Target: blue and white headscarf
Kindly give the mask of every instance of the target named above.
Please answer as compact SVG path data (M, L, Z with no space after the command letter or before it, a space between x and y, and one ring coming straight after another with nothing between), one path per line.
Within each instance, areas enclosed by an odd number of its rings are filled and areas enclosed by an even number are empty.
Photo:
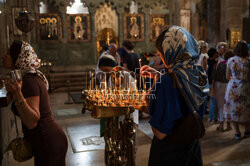
M173 76L172 78L176 83L181 93L185 99L190 108L194 111L199 110L199 107L203 104L207 97L209 90L209 86L207 76L204 70L199 66L194 65L194 60L199 56L199 52L196 41L192 35L183 28L178 26L172 26L162 32L158 38L156 42L157 49L162 53L161 57L164 64L167 69L167 73Z

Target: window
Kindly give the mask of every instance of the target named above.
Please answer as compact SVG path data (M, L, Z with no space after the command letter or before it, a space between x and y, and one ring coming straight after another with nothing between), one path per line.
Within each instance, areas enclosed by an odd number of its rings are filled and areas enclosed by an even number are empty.
M130 14L138 14L138 6L135 1L132 1L131 5L130 6Z
M81 0L74 0L76 1L72 4L73 3L69 4L72 6L67 6L67 12L65 13L70 14L89 14L88 8L85 3L86 2L82 3Z
M46 13L48 13L48 10L47 5L42 2L40 2L40 8L39 9L41 14Z

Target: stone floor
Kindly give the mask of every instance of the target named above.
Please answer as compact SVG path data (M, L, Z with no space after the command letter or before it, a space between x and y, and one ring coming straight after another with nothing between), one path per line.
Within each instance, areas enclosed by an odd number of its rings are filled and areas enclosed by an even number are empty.
M104 161L103 140L99 138L99 120L91 118L89 110L85 114L81 114L82 104L64 104L67 100L67 95L64 93L56 93L50 95L52 111L54 111L54 115L58 124L62 126L68 138L68 150L66 159L67 163L67 166L105 166ZM233 139L233 131L222 132L216 131L217 124L209 124L205 119L205 125L207 129L205 137L202 140L202 147L203 161L205 166L245 166L250 165L250 138L242 139L237 141ZM147 164L152 136L152 132L148 123L147 115L144 115L144 119L142 119L139 128L137 138L137 147L136 166L146 166ZM33 160L20 164L15 163L9 166L32 166ZM92 141L99 142L94 145L86 145L86 142Z

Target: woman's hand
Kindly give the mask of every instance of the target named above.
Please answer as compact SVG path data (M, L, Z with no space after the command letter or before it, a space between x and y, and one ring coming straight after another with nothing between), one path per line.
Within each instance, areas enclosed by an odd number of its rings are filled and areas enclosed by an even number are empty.
M22 81L19 82L19 81L12 82L8 76L5 80L5 85L6 89L13 97L14 98L19 97L17 96L21 94Z
M140 75L143 77L153 78L158 77L160 76L160 72L157 71L157 70L146 65L145 65L141 67L140 71Z

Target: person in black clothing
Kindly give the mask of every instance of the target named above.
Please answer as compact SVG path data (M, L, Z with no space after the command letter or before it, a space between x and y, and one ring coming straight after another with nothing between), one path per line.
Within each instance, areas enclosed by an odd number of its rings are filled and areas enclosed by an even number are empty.
M217 62L217 59L219 55L216 49L214 48L210 48L208 52L209 57L208 62L208 69L207 71L209 83L209 84L211 88L212 80L213 82L212 74L214 66ZM209 98L208 99L210 104L209 109L209 116L208 120L211 121L217 122L215 121L217 121L218 107L216 99L210 94Z
M211 78L212 74L213 68L216 63L217 63L218 53L216 49L214 48L210 48L208 52L209 57L208 62L208 69L207 73L208 71L207 75L208 73L209 84L213 83L212 82L212 76Z
M139 74L139 70L136 71L136 68L140 69L139 62L139 55L136 53L135 53L133 49L134 49L134 44L132 42L125 40L122 44L122 48L118 49L118 51L117 51L120 55L122 60L120 61L122 61L122 65L126 70L130 72L134 72L138 74Z

